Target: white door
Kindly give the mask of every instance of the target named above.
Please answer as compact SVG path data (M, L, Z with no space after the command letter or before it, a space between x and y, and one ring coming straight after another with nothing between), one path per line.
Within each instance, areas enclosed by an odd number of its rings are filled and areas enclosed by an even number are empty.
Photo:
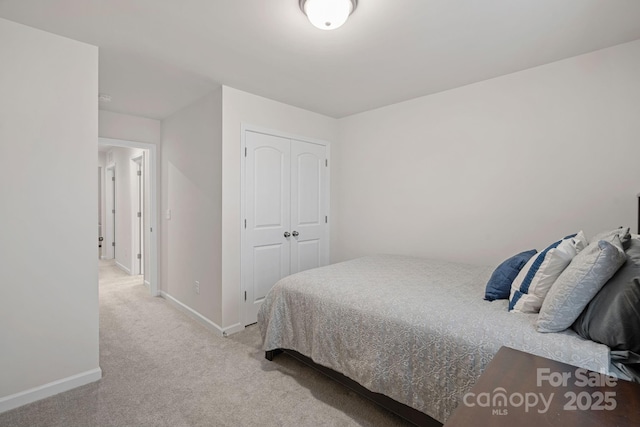
M245 219L242 260L242 284L244 292L244 324L248 325L257 321L257 313L266 295L278 280L292 273L328 264L328 226L326 217L328 205L328 178L325 146L246 130L245 137L246 150L245 163L244 209Z
M326 208L328 204L326 187L327 181L326 146L294 140L291 140L291 147L291 263L290 274L328 264L327 216Z
M245 285L245 313L248 324L257 322L257 313L264 298L275 282L289 274L290 266L290 229L290 140L280 137L247 131L245 140L247 151L245 162L245 206L246 218L245 241L243 259L243 281Z
M134 174L135 173L133 185L133 201L132 205L133 223L133 231L132 235L133 245L132 275L144 275L144 183L144 155L133 159L132 158Z

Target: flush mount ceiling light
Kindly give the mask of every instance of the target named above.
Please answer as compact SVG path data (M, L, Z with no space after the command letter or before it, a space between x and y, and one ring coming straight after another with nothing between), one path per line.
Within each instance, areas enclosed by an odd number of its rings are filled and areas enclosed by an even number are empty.
M337 28L344 24L349 16L356 8L357 4L357 0L299 0L299 6L308 18L311 23L316 27L323 30L332 30Z

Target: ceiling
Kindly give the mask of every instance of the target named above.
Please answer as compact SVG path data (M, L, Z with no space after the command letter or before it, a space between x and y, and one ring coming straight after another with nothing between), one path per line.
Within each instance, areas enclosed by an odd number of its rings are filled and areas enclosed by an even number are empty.
M640 39L640 0L360 0L357 8L345 25L335 31L322 31L313 27L299 9L298 0L0 0L0 17L92 44L100 47L99 90L112 96L112 103L100 103L101 109L157 119L163 119L215 88L224 85L337 118L484 80L633 40Z

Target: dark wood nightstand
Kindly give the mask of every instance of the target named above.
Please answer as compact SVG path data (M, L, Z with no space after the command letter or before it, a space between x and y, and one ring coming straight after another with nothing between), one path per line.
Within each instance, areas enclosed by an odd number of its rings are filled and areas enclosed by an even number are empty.
M502 346L470 392L466 394L444 427L493 426L499 427L528 426L594 427L615 426L640 426L640 384L632 383Z

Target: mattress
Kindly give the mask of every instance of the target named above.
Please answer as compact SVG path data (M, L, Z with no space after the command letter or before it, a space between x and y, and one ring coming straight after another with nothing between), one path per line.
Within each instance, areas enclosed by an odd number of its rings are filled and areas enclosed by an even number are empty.
M487 301L483 299L486 282L494 269L490 267L392 255L378 255L361 258L298 273L280 280L267 295L257 317L265 350L291 349L311 358L315 362L341 373L374 392L380 393L423 412L444 424L465 392L469 391L502 345L602 373L609 373L609 347L583 339L570 330L559 333L543 334L535 330L535 314L508 313L508 300Z

